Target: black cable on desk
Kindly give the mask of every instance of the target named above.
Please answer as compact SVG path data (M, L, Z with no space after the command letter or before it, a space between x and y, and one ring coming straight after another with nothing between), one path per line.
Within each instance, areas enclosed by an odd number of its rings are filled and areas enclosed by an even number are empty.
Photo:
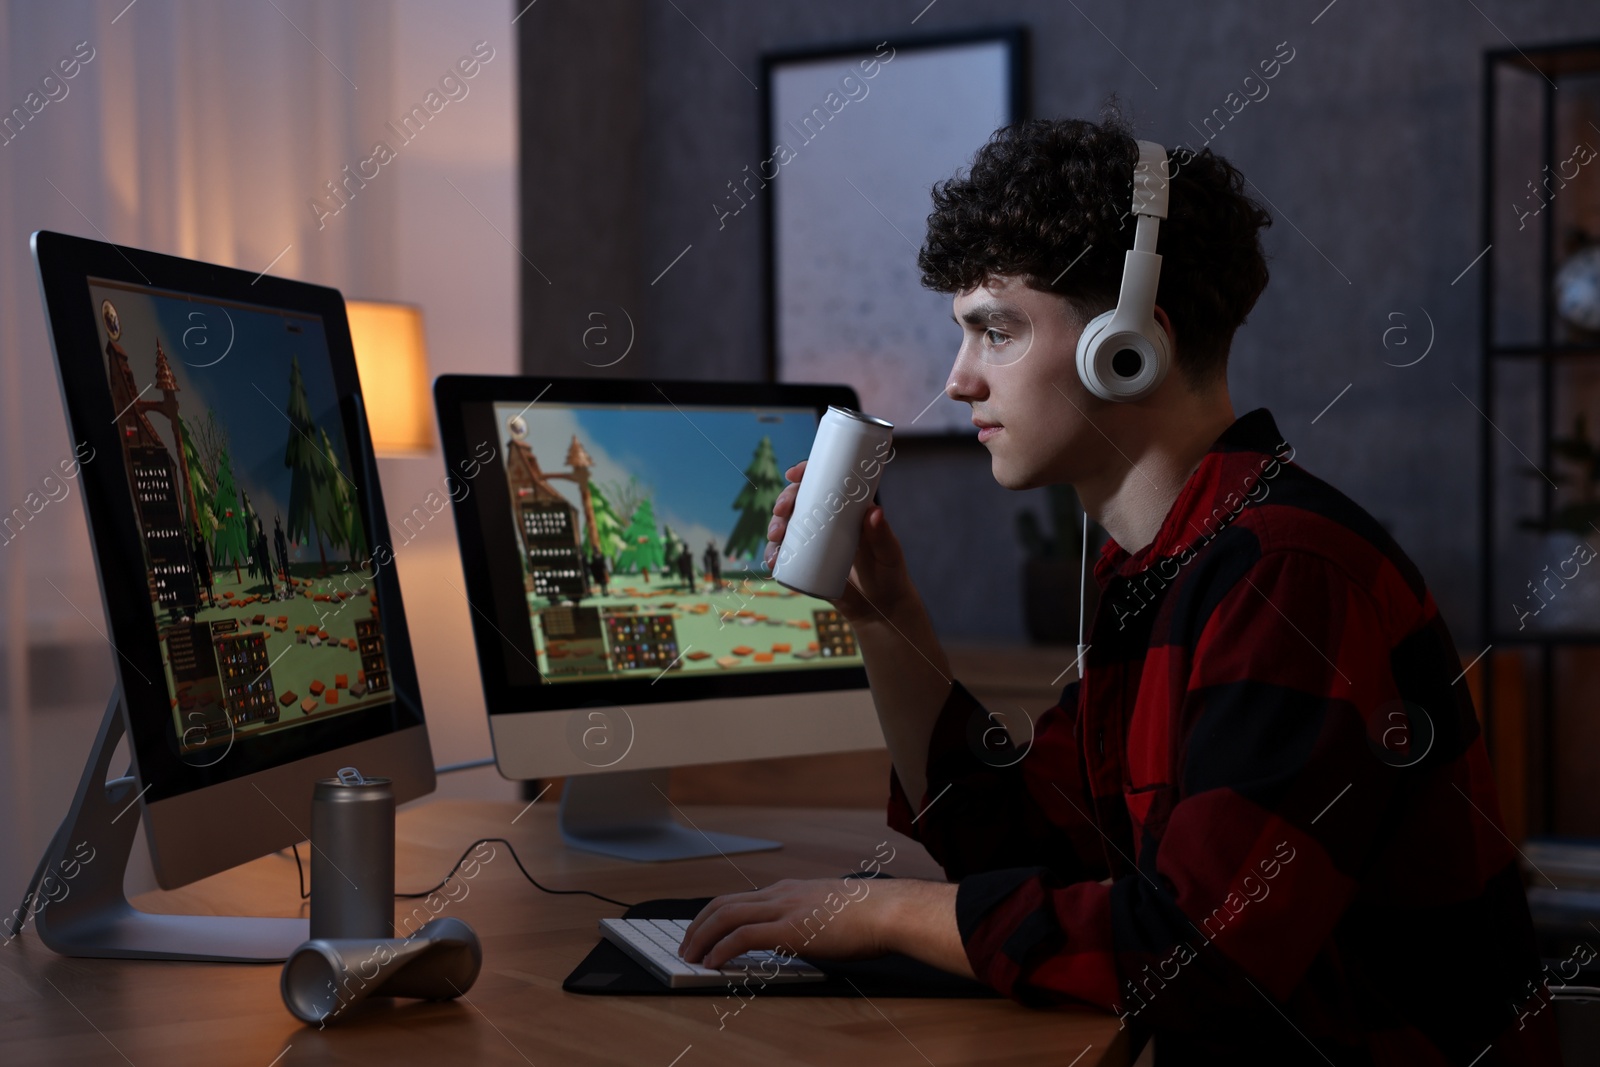
M436 776L496 765L496 761L494 757L483 758L434 767Z
M400 899L413 899L425 897L444 887L460 868L474 848L483 843L500 843L506 847L521 872L530 883L543 892L555 895L585 895L627 909L633 905L584 889L553 889L545 886L535 879L523 864L509 840L498 837L479 839L470 844L445 877L436 885L424 891L410 893L396 892L394 896ZM292 849L297 866L301 900L309 898L302 861L296 844Z

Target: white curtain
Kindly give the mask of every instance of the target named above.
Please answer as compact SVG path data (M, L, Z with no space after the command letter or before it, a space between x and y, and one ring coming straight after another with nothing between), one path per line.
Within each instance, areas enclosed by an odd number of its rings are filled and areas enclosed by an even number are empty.
M392 6L386 3L141 1L112 3L12 3L0 9L4 107L20 106L76 47L93 56L70 81L58 78L52 99L0 151L0 342L3 346L7 511L70 448L27 240L30 231L46 228L244 268L277 273L375 292L393 291L393 260L382 188L369 187L371 203L358 202L319 232L309 204L387 116ZM97 591L77 505L31 525L0 552L11 604L22 598L28 635L37 644L77 635L84 622L68 598L93 617Z
M506 232L514 234L514 52L508 3L476 0L441 10L415 0L226 0L0 1L0 109L12 122L0 125L0 493L0 513L11 512L71 450L28 243L32 230L47 229L335 286L353 296L445 302L453 283L419 274L420 248L403 249L408 224L415 245L430 244L431 231L417 228L418 182L426 182L426 205L466 236L495 274L477 289L513 294L512 251L444 186L440 154L451 155L455 183ZM74 486L70 498L50 503L0 553L0 641L4 647L4 716L0 768L0 892L9 892L17 868L42 845L37 828L58 815L56 796L71 786L38 782L45 723L28 709L73 679L29 674L29 647L99 649L91 665L111 681L103 615L83 511ZM490 40L497 54L474 87L478 95L428 131L333 217L319 218L311 203L370 153L374 140L478 40ZM477 343L504 347L504 366L463 368L511 370L514 347L514 301L509 299L491 331L481 320L463 328Z

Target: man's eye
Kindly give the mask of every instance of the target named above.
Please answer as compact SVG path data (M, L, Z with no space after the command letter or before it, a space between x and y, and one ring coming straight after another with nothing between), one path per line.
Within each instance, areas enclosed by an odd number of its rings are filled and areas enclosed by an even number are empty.
M1010 340L1003 332L996 328L989 328L984 331L985 340L989 343L991 347L999 347Z

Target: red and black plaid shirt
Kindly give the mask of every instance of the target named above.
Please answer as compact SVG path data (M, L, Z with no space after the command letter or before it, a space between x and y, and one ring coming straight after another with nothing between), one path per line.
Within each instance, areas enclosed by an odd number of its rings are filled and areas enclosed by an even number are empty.
M1031 744L1019 747L958 682L938 716L927 764L928 791L913 808L895 775L890 778L889 825L923 843L958 886L957 921L969 960L979 978L1026 1005L1081 1001L1113 1010L1142 1031L1158 1033L1162 1063L1546 1065L1560 1062L1515 850L1502 830L1490 767L1457 650L1418 570L1370 514L1298 466L1266 408L1237 418L1192 473L1151 545L1132 555L1108 541L1093 570L1102 591L1083 674L1037 722Z

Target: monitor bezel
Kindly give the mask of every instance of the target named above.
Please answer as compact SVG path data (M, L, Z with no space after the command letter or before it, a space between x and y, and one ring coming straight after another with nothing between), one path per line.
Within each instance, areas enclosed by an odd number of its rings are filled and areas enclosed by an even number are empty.
M493 622L495 580L478 511L477 493L506 489L480 482L471 493L451 497L486 705L490 716L559 711L600 706L643 707L728 698L864 689L868 684L864 666L717 674L671 672L655 681L646 678L516 684L507 676L508 639ZM820 417L830 404L855 409L859 402L848 386L755 382L654 381L538 376L440 375L433 386L447 471L468 470L474 460L466 434L465 407L485 403L644 405L655 407L810 408Z
M79 469L90 538L127 718L128 735L146 806L426 725L397 575L394 566L370 568L386 639L393 701L258 737L233 738L226 756L207 765L179 757L155 620L143 582L108 581L108 576L146 573L133 495L122 464L93 460L119 456L110 392L89 286L96 279L318 316L322 321L360 506L377 550L379 532L388 529L342 295L335 289L42 230L31 238L69 431L78 447L86 442L94 453ZM429 781L403 788L408 797L432 791Z

